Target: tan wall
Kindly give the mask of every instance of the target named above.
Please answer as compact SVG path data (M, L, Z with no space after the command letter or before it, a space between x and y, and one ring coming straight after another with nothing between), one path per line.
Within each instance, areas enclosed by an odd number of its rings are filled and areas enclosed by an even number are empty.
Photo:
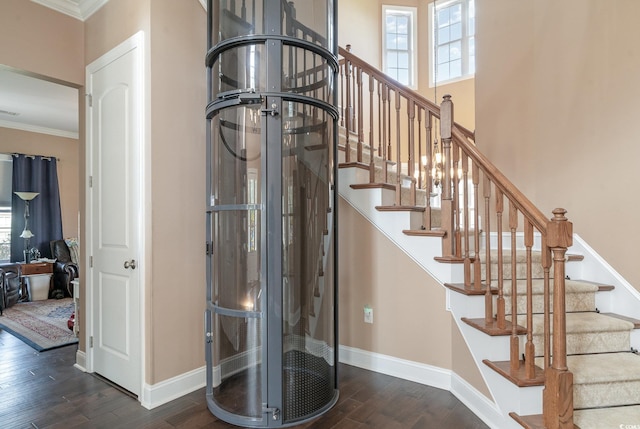
M477 142L481 149L549 216L555 207L566 207L575 231L631 283L640 289L640 276L635 258L636 239L640 239L640 226L636 219L640 201L633 187L640 182L640 171L637 167L640 151L636 127L640 113L640 85L635 84L640 76L640 48L632 34L640 8L640 2L633 0L600 1L596 0L537 1L479 0L477 7L478 12L477 73L476 78Z
M150 318L153 342L149 351L152 362L152 383L204 366L204 338L203 315L205 307L205 186L206 182L205 121L206 89L204 54L206 50L206 13L198 1L154 0L151 5L151 86L152 110L151 127L152 149L153 277L152 305Z
M454 320L451 320L452 328L452 351L452 370L460 377L475 388L482 394L491 400L493 398L466 344L463 337Z
M140 1L112 0L87 20L85 52L88 64L140 30L145 31L148 102L148 134L150 141L150 182L145 185L150 196L149 216L147 224L147 271L145 320L146 382L152 384L204 366L203 313L205 304L203 243L205 231L205 120L206 88L204 54L206 50L206 13L197 0L176 2L169 0Z
M446 310L444 287L438 283L344 200L340 199L339 210L339 253L340 257L339 274L339 320L340 344L448 369L452 369L452 324L450 316ZM365 324L363 311L365 304L373 308L374 324Z
M30 1L20 0L1 0L0 5L0 64L35 73L81 86L84 81L84 61L82 43L84 35L82 22L63 14L61 14Z
M60 202L62 214L63 232L64 237L77 237L79 232L78 225L79 201L78 197L79 193L78 187L79 179L79 159L78 140L7 128L0 127L0 153L19 153L50 156L58 158L57 162L58 178L60 193Z

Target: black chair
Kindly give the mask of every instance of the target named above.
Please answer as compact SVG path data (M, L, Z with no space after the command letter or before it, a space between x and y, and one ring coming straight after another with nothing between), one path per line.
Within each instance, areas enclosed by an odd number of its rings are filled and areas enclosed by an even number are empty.
M79 276L79 268L77 264L72 261L69 248L64 240L55 240L50 242L50 246L52 257L56 259L53 268L53 289L51 293L52 297L56 297L60 290L66 296L73 297L73 286L70 282Z
M20 297L21 284L20 279L20 269L18 264L7 263L5 264L0 264L0 315L7 308L12 306L19 301Z

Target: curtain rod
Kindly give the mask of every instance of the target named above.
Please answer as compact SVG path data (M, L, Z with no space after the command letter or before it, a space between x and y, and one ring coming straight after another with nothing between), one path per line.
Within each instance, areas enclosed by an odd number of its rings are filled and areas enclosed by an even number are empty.
M5 155L10 155L14 157L18 157L19 155L23 155L26 157L30 158L35 159L36 156L40 157L44 160L50 161L51 159L55 159L56 161L60 161L60 159L54 156L36 155L30 154L10 153L5 153Z

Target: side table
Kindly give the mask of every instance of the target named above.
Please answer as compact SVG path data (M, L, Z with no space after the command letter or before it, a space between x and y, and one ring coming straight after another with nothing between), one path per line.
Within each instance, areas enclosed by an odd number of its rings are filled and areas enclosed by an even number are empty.
M32 301L37 300L44 300L48 299L51 285L51 280L53 272L53 263L45 262L36 262L27 264L25 263L20 264L20 277L23 279L22 292L23 299L27 298Z

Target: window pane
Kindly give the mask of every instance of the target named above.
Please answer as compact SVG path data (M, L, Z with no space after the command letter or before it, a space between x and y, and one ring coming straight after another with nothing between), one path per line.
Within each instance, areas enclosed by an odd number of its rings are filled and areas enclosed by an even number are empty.
M450 11L450 21L453 25L453 23L461 22L462 20L462 5L463 4L459 3L449 7Z
M462 55L461 42L459 41L455 42L450 44L450 50L449 59L453 61L453 60L462 59Z
M450 64L450 78L454 78L462 76L462 60L458 59L460 60L451 61Z
M450 35L450 27L446 27L438 29L438 32L437 45L441 45L447 43L451 40Z
M396 35L392 34L387 34L386 37L386 48L389 49L398 49L397 43L397 39Z
M389 33L396 33L396 17L393 15L388 14L386 17L386 32Z
M438 47L437 56L437 64L447 63L450 59L449 54L449 46L448 44L443 46Z
M449 64L448 62L443 64L439 64L437 68L437 75L436 77L437 81L449 80Z
M450 15L449 8L444 8L446 9L442 9L438 10L437 15L437 26L441 28L442 27L447 26L449 25Z
M397 43L396 48L400 50L408 51L409 50L408 37L406 36L398 36L396 39Z
M409 57L408 53L402 52L398 52L398 56L397 54L398 60L398 68L408 69L409 67Z
M387 73L390 77L396 80L398 80L398 69L396 68L388 68Z
M462 23L456 23L450 27L450 36L451 40L458 40L462 38Z
M409 73L408 70L404 69L398 69L398 75L397 80L401 83L405 85L410 85L409 77Z
M397 53L398 52L392 51L391 52L387 52L387 68L389 69L397 67L398 60Z
M409 24L409 17L405 15L406 16L398 16L397 19L397 33L402 34L408 34Z

